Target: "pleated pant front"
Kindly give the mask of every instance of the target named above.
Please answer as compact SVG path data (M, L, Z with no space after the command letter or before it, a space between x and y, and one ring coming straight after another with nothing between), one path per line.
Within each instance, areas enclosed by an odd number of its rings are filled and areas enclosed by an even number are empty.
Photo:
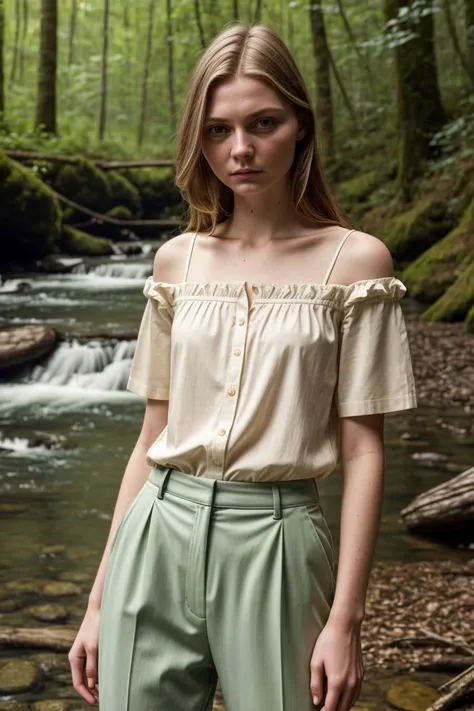
M313 479L273 483L230 482L194 477L178 470L158 466L153 469L119 525L113 541L104 584L100 620L98 672L100 711L211 711L218 677L228 711L314 711L310 690L310 661L316 638L327 620L334 595L335 556L332 539L320 505L316 483Z

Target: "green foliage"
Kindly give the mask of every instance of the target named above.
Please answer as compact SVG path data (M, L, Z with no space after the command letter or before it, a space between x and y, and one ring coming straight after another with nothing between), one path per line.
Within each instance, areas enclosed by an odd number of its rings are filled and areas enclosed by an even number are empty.
M20 263L32 262L50 252L58 239L60 227L60 210L51 192L32 172L6 157L0 150L0 223L2 227L2 248L0 252L0 263L4 265L11 262Z
M94 237L69 226L63 226L58 244L62 252L69 255L86 256L100 256L113 254L113 249L110 241L99 237Z

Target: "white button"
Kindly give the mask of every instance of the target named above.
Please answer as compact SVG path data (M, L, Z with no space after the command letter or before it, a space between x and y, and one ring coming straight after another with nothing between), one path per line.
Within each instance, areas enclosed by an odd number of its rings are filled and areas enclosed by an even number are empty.
M243 325L245 324L245 320L246 319L242 318L240 319L239 319L238 323L240 324L238 325Z
M258 292L258 286L256 285L252 285L252 290L256 295Z
M216 458L214 459L213 460L213 464L216 466L221 466L222 462L218 459Z
M219 431L219 435L224 436L226 434L226 430L222 428Z
M234 396L236 394L236 390L233 388L229 388L228 391L227 390L229 396Z
M239 356L241 355L241 351L240 349L236 349L235 351L234 349L234 354L235 356Z

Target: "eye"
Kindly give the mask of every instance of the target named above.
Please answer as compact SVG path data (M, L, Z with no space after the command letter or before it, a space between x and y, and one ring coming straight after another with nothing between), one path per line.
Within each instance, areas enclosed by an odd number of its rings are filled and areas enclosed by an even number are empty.
M267 123L267 125L262 127L264 129L269 129L274 127L277 123L277 122L274 118L270 117L265 117L258 120L257 124L261 124L263 122L269 122L269 126Z
M215 131L214 129L223 129L223 131L225 131L225 127L223 126L216 125L212 126L208 126L206 130L206 134L208 134L212 136L216 136L218 137L224 135L224 133L219 131Z

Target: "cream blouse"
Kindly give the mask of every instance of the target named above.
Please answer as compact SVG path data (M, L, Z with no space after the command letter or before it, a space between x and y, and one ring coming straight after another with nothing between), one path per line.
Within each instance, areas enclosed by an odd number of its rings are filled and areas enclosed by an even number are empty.
M417 407L413 373L405 323L400 301L407 289L395 276L359 281L347 286L326 283L340 250L352 230L345 235L321 284L263 284L254 289L256 295L249 306L245 281L196 283L185 281L196 234L192 239L183 282L174 284L147 279L143 291L147 301L142 318L127 388L137 394L149 398L169 400L168 424L147 452L147 464L170 465L192 475L222 480L262 482L308 478L323 479L337 467L339 456L339 418L396 411Z

